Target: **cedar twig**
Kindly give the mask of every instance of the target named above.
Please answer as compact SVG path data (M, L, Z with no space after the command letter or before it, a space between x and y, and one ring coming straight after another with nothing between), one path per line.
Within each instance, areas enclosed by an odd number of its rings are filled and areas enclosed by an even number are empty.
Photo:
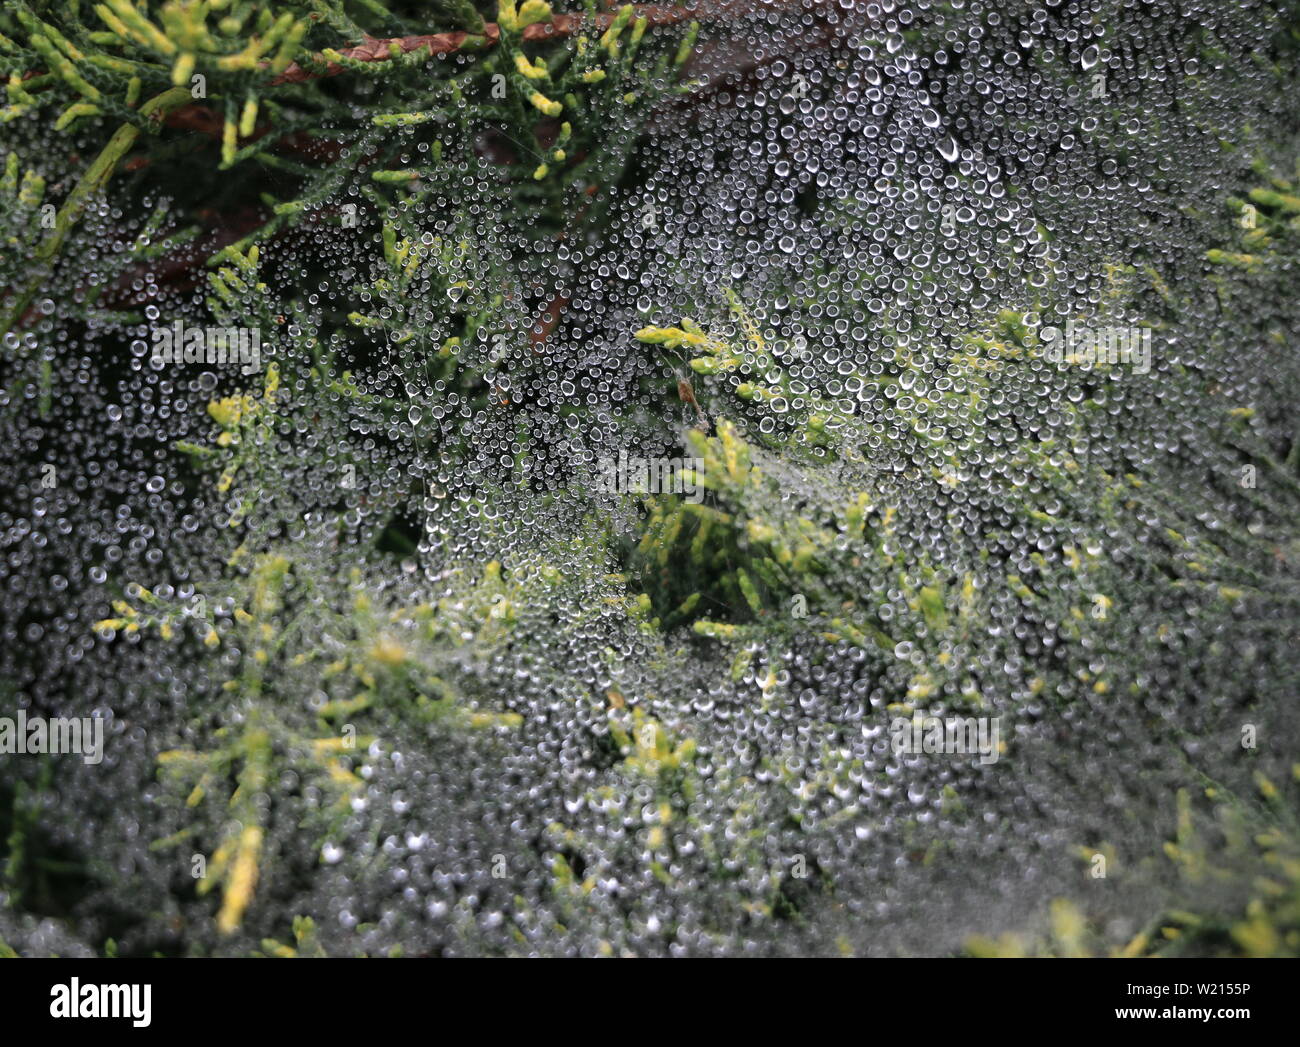
M54 231L35 251L35 270L28 284L17 297L0 327L0 332L7 333L19 323L40 286L47 277L45 269L54 259L89 200L107 184L119 162L128 151L140 133L136 125L128 123L118 129L84 174L56 215ZM142 115L161 120L168 111L173 109L190 94L186 88L173 87L146 102L140 109Z
M477 43L481 41L490 46L499 42L500 30L498 23L485 23L481 33L459 31L391 38L367 38L361 45L337 52L346 59L363 62L386 61L425 47L431 55L452 53L464 47L467 40ZM635 17L644 17L650 27L666 26L693 19L711 19L752 12L762 6L751 0L733 0L697 8L671 7L659 5L633 5ZM522 37L527 43L572 36L590 20L586 14L553 15L551 21L531 24L523 30ZM318 63L325 66L324 70L306 68L294 62L269 82L272 86L338 75L346 71L344 66L318 56ZM594 21L597 28L606 30L618 12L599 14Z

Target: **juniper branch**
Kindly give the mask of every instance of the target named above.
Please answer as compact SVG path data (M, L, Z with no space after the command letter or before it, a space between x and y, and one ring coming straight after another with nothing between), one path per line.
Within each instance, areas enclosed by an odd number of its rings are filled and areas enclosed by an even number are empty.
M5 319L1 333L8 333L19 323L46 276L45 270L57 255L75 223L91 198L105 187L119 163L134 143L140 132L140 127L132 122L121 126L85 172L56 215L55 226L51 234L38 248L35 256L36 270L26 288L18 296ZM141 116L160 119L169 112L189 102L191 95L188 88L173 87L149 100L140 109Z
M447 54L481 43L492 47L500 41L501 31L499 23L485 23L479 34L459 31L391 38L370 38L355 47L335 52L345 59L358 62L383 62L426 47L430 55ZM704 11L655 5L633 5L634 17L644 17L650 27L668 26L696 19L708 19L755 9L753 3L721 3ZM522 39L527 42L563 39L574 34L587 22L604 31L618 16L618 12L600 14L590 21L586 15L555 15L550 21L532 24L522 30ZM335 76L347 71L345 66L322 55L316 55L313 64L325 67L323 71L293 63L269 82L273 86Z

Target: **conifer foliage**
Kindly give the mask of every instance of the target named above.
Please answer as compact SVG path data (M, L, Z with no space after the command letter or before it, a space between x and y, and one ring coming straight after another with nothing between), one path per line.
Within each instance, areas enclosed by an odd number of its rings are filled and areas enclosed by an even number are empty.
M1300 370L1289 342L1300 321L1300 126L1278 101L1296 88L1295 5L1066 0L607 4L602 0L11 0L0 17L0 430L0 796L0 953L80 955L1300 954L1294 637L1300 594ZM94 754L18 738L17 716L104 738Z

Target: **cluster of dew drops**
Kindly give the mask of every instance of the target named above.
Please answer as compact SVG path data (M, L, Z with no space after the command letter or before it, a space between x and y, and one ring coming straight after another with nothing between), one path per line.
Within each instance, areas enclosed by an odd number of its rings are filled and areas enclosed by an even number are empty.
M1064 651L1059 622L999 599L964 652L1018 757L993 766L894 755L885 726L925 655L904 641L889 663L812 632L756 645L750 671L733 680L729 651L685 633L656 634L627 613L626 548L637 541L641 510L576 483L603 457L678 455L698 413L676 390L688 380L710 424L730 416L751 445L787 435L798 469L767 452L783 487L773 513L831 506L839 485L871 485L898 510L892 557L954 571L1028 574L1030 553L1061 562L1059 549L1027 545L999 492L1014 489L1049 513L1068 511L1013 451L1061 432L1080 382L1032 361L1001 372L976 410L950 360L964 335L988 333L1005 310L1047 324L1089 314L1136 325L1138 306L1110 303L1108 266L1140 263L1193 285L1204 250L1233 235L1220 207L1240 160L1205 145L1204 127L1271 126L1277 83L1247 59L1270 25L1264 6L1210 1L766 4L725 30L706 27L693 65L694 98L655 113L598 233L526 244L482 163L462 162L445 204L404 215L428 244L471 231L477 256L457 270L469 289L401 296L352 291L382 274L376 228L301 230L267 255L286 419L268 432L278 469L255 482L277 537L322 573L321 601L348 600L347 571L364 560L377 597L398 607L439 600L468 566L550 559L564 583L529 589L507 644L457 650L448 667L472 701L522 716L510 733L401 732L356 760L365 789L326 837L301 827L320 796L293 768L276 773L263 800L281 867L268 867L251 926L270 934L307 912L338 951L649 953L948 950L1082 881L1068 847L1090 832L1119 846L1148 834L1180 779L1141 724L1184 706L1234 702L1251 684L1203 630L1173 643ZM180 314L202 323L201 297L125 268L149 304L144 324L71 321L56 294L42 295L31 345L54 362L60 385L51 419L28 397L4 423L15 450L0 467L15 498L0 508L5 678L36 707L109 717L111 756L104 768L67 770L49 832L110 870L63 949L93 943L101 908L134 908L146 932L166 939L174 914L202 915L175 857L148 848L172 817L152 767L158 748L210 739L209 706L240 655L95 635L88 625L133 580L165 600L191 601L227 552L232 504L196 480L174 443L212 441L208 402L241 389L238 375L149 366L146 329ZM1086 394L1103 406L1082 432L1099 466L1129 469L1197 448L1201 404L1168 376L1180 367L1214 367L1227 397L1255 403L1271 396L1258 348L1205 294L1160 334L1151 375L1097 381ZM498 331L464 346L463 372L440 373L399 345L361 338L342 351L366 394L410 405L390 414L310 382L297 334L351 308L404 317L432 341L450 336L448 312L508 271ZM725 337L744 339L731 302L770 337L793 394L740 410L733 379L695 377L686 358L635 342L632 331L693 319ZM672 780L633 774L610 736L610 693L698 751L687 775ZM796 429L813 395L854 402L856 455L800 443ZM78 235L88 272L112 273L141 219L102 205ZM1028 681L1082 670L1144 682L1123 712L1085 687L1039 697ZM870 591L884 622L907 611L898 585L838 566L840 592ZM1092 535L1096 552L1122 562L1145 522ZM413 548L376 555L394 518L416 539ZM299 706L317 698L292 677L277 682L277 701ZM618 538L574 543L596 513ZM926 424L942 427L946 451L914 427L938 403ZM51 925L38 921L12 933L56 940ZM1138 929L1117 903L1114 934ZM38 483L45 461L60 471L56 488ZM548 308L557 314L545 339L533 330ZM339 489L343 465L355 467L357 486Z

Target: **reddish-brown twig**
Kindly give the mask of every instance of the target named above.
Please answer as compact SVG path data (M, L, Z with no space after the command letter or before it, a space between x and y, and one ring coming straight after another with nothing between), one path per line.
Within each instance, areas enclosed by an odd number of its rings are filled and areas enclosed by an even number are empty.
M485 23L482 33L474 34L460 31L392 38L368 38L357 46L337 52L345 59L363 62L385 61L421 49L427 49L430 55L446 54L460 50L468 39L481 39L489 46L499 43L500 31L498 23ZM635 16L646 18L649 27L670 25L696 18L708 18L755 9L759 5L753 2L712 4L696 9L648 5L634 5ZM523 40L533 42L572 36L589 21L587 15L556 15L548 22L534 23L523 30ZM342 74L346 68L319 55L317 60L325 65L325 69L310 69L294 63L270 81L271 85L299 82ZM607 13L596 16L595 27L604 30L616 15Z

